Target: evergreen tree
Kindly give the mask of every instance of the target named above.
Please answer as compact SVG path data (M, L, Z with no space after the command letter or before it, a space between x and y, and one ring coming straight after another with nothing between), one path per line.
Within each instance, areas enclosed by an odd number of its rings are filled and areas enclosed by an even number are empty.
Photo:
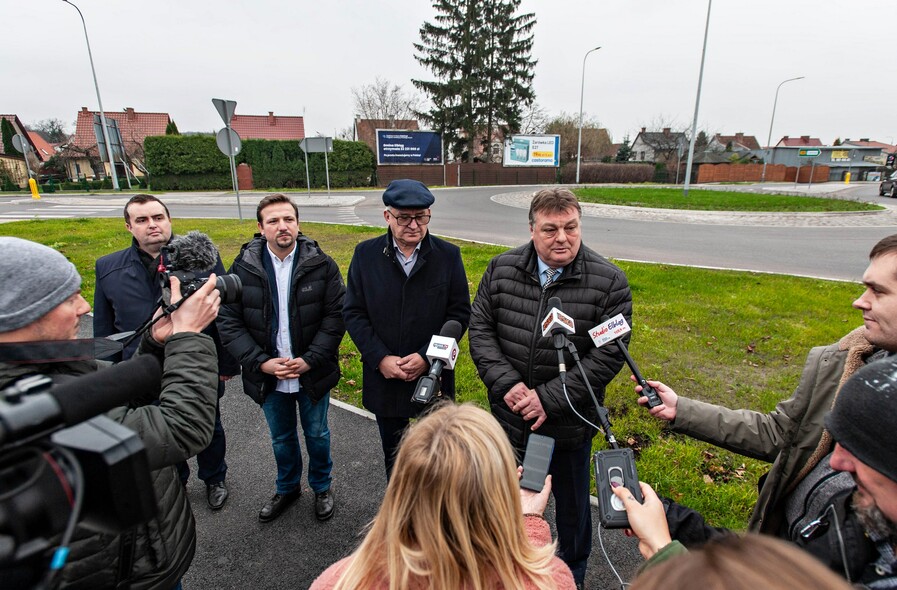
M11 122L7 119L3 118L0 123L0 135L2 135L3 146L5 154L15 156L22 156L23 154L14 147L12 139L16 134L15 130Z
M618 150L616 157L616 162L626 162L630 159L632 152L630 144L629 136L628 135L624 137L623 142Z
M165 135L180 135L180 134L175 122L173 120L169 120L165 130Z
M413 44L417 52L415 58L435 76L435 81L413 80L414 85L428 96L432 105L428 111L418 114L434 129L442 134L446 151L463 159L470 153L473 140L478 137L488 146L494 129L501 129L505 134L517 132L524 107L532 103L535 98L531 86L535 61L530 58L535 17L532 13L514 16L522 0L434 0L433 6L437 13L433 22L425 22L420 30L421 42Z

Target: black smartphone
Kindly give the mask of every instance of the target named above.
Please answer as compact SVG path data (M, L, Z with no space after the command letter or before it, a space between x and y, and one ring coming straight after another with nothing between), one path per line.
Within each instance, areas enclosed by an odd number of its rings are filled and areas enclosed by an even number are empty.
M629 528L629 523L623 502L613 493L612 483L616 483L627 488L636 500L643 503L643 497L641 493L633 453L630 448L599 451L594 456L596 483L599 502L599 521L604 528Z
M542 492L551 461L555 442L553 438L531 433L528 438L523 464L523 473L520 482L520 487L537 492Z

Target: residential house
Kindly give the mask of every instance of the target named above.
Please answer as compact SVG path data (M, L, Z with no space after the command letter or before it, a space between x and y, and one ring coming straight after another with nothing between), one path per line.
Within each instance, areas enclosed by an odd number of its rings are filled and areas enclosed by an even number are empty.
M742 132L738 132L733 135L714 134L707 146L707 151L718 152L728 151L731 152L746 153L755 150L760 150L760 146L755 136L751 135L747 136Z
M644 126L632 142L630 161L661 163L672 162L676 160L680 152L684 153L688 147L688 138L684 132L674 132L668 127L659 132L649 132Z
M305 138L304 120L303 116L286 116L282 115L276 116L273 111L269 111L267 115L245 115L235 114L232 119L230 125L233 130L237 132L241 139L293 140L300 141Z
M119 177L124 177L127 171L132 177L146 174L144 147L145 137L165 135L166 126L172 121L168 113L138 112L129 107L120 112L104 112L108 126L110 120L115 120L121 136L127 167L121 162L116 162L116 170ZM65 162L68 176L73 179L95 179L111 175L108 163L101 163L94 128L94 115L99 113L83 107L77 114L75 135L71 141L60 149L60 155Z
M20 155L16 153L8 153L4 144L0 141L0 172L0 176L4 172L9 175L12 182L20 186L24 186L27 184L28 174L26 164L24 158ZM0 114L0 120L4 119L9 121L12 125L15 134L23 135L37 154L36 147L27 129L22 123L16 114ZM32 163L36 164L35 160L31 160ZM12 152L12 146L10 146L10 152Z
M819 138L812 138L807 135L797 138L793 138L786 136L779 140L775 147L820 147L824 145Z
M34 153L41 163L45 163L54 155L55 155L58 144L55 145L49 142L39 133L35 131L28 130L27 134L35 150Z

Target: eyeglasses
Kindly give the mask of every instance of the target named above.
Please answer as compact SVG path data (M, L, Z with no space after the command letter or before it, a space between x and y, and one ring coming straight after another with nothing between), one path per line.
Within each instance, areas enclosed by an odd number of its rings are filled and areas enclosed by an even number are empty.
M409 226L413 220L416 222L418 226L424 226L428 224L431 218L431 214L423 214L414 216L404 215L396 215L390 211L388 212L394 217L399 226Z

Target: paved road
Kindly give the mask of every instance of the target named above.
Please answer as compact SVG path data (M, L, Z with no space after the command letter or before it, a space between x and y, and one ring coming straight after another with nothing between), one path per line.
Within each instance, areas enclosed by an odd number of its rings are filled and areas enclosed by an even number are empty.
M611 258L719 268L729 268L856 281L861 279L871 244L897 229L896 202L877 195L877 183L858 183L847 187L837 182L811 186L771 185L765 188L864 200L885 205L891 210L884 214L774 216L763 219L728 216L703 218L691 213L673 212L663 216L653 209L623 216L609 208L586 208L583 235L586 244ZM529 240L525 207L504 196L537 189L537 187L480 187L456 189L436 189L437 201L431 226L433 233L512 246ZM302 220L383 226L381 191L359 191L332 195L295 193ZM105 195L96 197L46 196L40 202L25 198L0 198L0 220L64 216L117 216L128 195ZM235 195L224 193L163 194L175 217L237 217ZM243 218L251 219L262 193L242 193Z
M239 379L230 380L220 406L227 438L228 484L231 495L223 509L214 513L207 508L203 483L192 476L187 489L197 523L197 551L190 569L184 579L186 590L242 590L248 588L267 590L293 590L305 588L329 565L350 553L357 545L364 527L375 515L384 493L386 484L376 424L368 413L340 404L331 405L329 424L332 438L334 490L337 502L334 517L325 523L318 522L313 515L313 496L304 480L302 497L275 521L265 524L258 522L257 514L265 500L273 494L276 471L266 424L260 408L243 392ZM602 536L611 562L627 581L641 562L635 541L624 536L618 531L604 531ZM597 525L597 509L593 509L594 545L587 576L588 589L618 588L619 584L602 554ZM88 316L82 321L81 337L92 336L92 319ZM553 507L549 506L548 521L553 521ZM196 473L195 458L191 463L191 472ZM308 464L303 445L303 461Z

